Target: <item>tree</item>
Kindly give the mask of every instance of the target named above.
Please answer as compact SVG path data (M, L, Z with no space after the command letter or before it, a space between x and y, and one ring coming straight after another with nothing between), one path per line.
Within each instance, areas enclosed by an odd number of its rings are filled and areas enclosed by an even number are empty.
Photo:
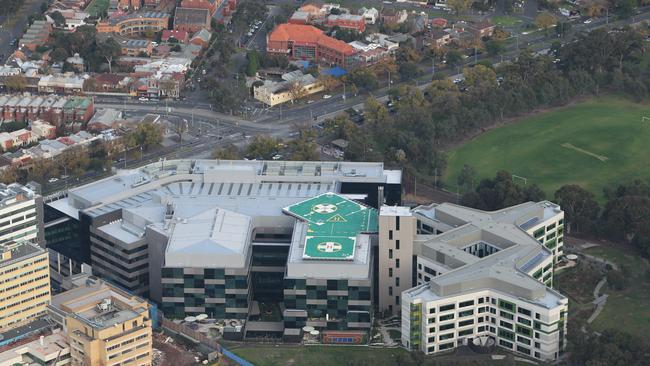
M27 86L27 81L25 77L21 74L16 75L8 76L5 82L5 86L9 91L16 92L21 92L25 90Z
M447 5L456 12L457 16L469 9L472 3L472 0L448 0Z
M312 161L319 160L320 157L315 140L317 136L314 130L303 127L298 130L298 137L290 142L289 146L292 149L291 160L302 161Z
M419 73L419 69L416 63L412 62L402 62L404 63L400 63L398 67L399 73L401 80L406 81L414 79L418 77Z
M504 41L496 39L490 39L485 43L485 47L487 51L490 56L495 56L500 54L504 52L505 50L505 46Z
M598 204L595 200L595 196L578 185L564 185L554 193L555 201L561 206L565 213L567 222L567 232L573 229L577 232L591 228L597 219L600 209Z
M291 102L294 103L294 102L303 98L307 95L307 91L304 87L299 81L294 81L296 82L291 82L289 89L289 91L291 98Z
M358 69L354 71L350 74L350 78L353 84L358 88L362 90L366 90L368 91L376 89L378 85L377 77L368 69L362 68L363 69Z
M278 145L280 140L270 136L262 135L255 135L251 141L248 145L245 150L245 154L248 158L257 159L269 160L277 153Z
M55 11L49 14L49 15L55 23L55 26L61 28L59 27L64 27L66 24L66 20L64 16L58 11Z
M341 85L341 80L328 75L324 75L320 74L317 80L319 84L323 86L325 91L331 91L335 89Z
M236 160L241 159L241 155L239 149L234 145L230 144L224 147L220 147L216 148L212 155L212 159L231 160Z
M147 151L152 146L159 145L162 141L162 129L160 126L150 122L146 122L144 123L140 123L135 129L124 136L125 145L129 148L134 148L139 147Z
M252 77L256 75L259 67L259 62L258 55L256 50L251 50L253 51L249 51L246 55L247 63L246 70L246 74L250 77Z
M472 166L465 164L461 170L457 179L457 183L459 187L465 192L473 190L475 182L477 181L477 175L476 171Z
M106 59L109 67L109 73L112 73L112 64L113 58L119 56L121 53L121 48L120 44L111 37L109 37L104 41L97 44L97 54L102 57Z
M446 58L447 64L451 67L455 67L461 64L463 58L461 54L458 50L451 50L446 54Z
M572 22L557 21L555 28L556 34L560 37L565 37L570 31L572 26Z
M535 25L540 28L545 30L546 33L547 29L553 25L556 24L557 20L555 16L548 12L543 12L538 15L535 19Z

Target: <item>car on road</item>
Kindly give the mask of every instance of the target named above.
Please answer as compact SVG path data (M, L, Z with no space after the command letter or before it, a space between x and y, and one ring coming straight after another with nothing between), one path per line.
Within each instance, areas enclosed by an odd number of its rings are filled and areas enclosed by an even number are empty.
M48 180L49 183L53 183L58 181L58 178L54 177L49 179Z
M67 175L62 175L60 178L65 180L66 179L70 177Z
M307 104L310 104L314 102L314 100L309 100L308 99Z
M458 84L462 82L462 79L458 78L454 79L453 82L454 84Z
M587 19L582 23L587 24L588 24L592 23L593 19L589 18Z
M144 97L140 97L138 100L143 102L148 101L149 101L149 98Z
M324 94L326 95L323 95L323 99L328 99L332 97L332 96L328 94Z

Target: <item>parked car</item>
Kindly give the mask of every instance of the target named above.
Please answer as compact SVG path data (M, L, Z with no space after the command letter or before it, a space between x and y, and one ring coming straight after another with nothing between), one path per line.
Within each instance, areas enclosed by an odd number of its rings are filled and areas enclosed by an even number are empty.
M330 97L332 96L327 94L323 96L323 99L327 99L332 98Z

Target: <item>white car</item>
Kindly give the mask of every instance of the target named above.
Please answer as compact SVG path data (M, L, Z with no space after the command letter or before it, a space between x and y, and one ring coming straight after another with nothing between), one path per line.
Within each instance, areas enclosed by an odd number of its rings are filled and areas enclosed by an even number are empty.
M137 100L142 101L149 101L149 99L145 97L141 97Z
M323 96L323 99L327 99L332 98L330 97L332 96L327 94Z
M463 80L459 78L455 79L453 81L454 84L458 84L462 82Z
M58 178L54 177L52 179L51 177L48 181L49 183L53 183L58 181Z
M584 24L588 24L592 23L593 20L590 18L588 20L587 18L584 22Z

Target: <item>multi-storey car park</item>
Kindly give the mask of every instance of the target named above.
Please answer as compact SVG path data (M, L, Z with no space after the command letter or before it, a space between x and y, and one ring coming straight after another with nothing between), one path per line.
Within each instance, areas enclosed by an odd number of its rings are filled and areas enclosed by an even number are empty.
M379 279L380 309L390 312L401 311L402 323L402 342L407 348L418 349L428 354L449 350L463 344L495 345L545 361L556 359L564 348L565 342L568 299L549 287L553 284L553 263L562 252L563 214L558 205L548 202L522 204L494 212L486 212L450 204L422 206L412 210L402 207L382 207L380 221ZM399 267L399 259L407 265L406 271Z
M46 238L55 238L75 230L78 234L71 244L76 250L66 252L72 263L91 263L93 273L137 294L147 296L158 303L167 316L177 318L204 313L214 318L243 319L259 313L258 304L279 303L287 326L281 319L270 327L266 324L247 323L246 331L252 334L281 333L287 328L289 337L306 324L337 330L369 328L372 285L372 243L377 231L377 213L378 191L390 203L399 204L401 171L385 170L382 163L223 161L208 160L177 160L151 164L136 170L120 171L114 176L71 190L59 199L47 202L48 219ZM65 250L66 239L57 242L58 250Z

